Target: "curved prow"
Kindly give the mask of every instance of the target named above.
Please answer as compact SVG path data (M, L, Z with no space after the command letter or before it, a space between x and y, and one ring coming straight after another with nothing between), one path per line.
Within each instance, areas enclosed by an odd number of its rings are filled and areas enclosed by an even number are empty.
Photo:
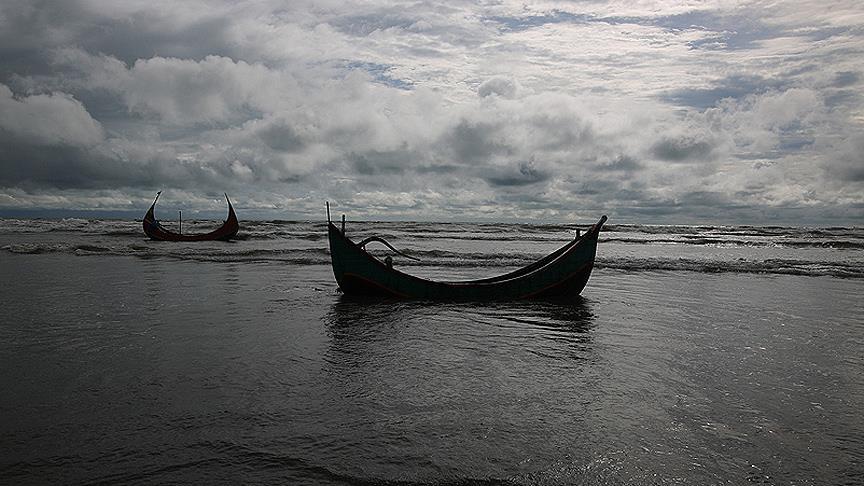
M584 234L582 237L585 238L592 238L596 240L599 236L601 230L605 223L608 219L606 215L602 215L599 221L591 226Z
M224 193L228 204L228 218L225 222L236 222L237 218L232 204L229 197L228 197L227 193Z
M156 224L155 211L155 205L158 200L160 196L162 191L158 191L156 197L150 207L144 218L145 232L147 231L148 223L151 225Z
M599 221L595 225L593 229L595 229L598 233L602 227L608 219L606 215L602 215Z

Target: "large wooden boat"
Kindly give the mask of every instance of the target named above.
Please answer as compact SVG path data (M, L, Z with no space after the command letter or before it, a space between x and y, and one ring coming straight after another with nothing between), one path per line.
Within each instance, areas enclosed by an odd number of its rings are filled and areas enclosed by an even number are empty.
M346 294L410 299L475 301L533 299L558 299L578 296L585 286L593 269L599 231L608 218L604 216L586 232L545 257L518 270L496 277L466 281L433 281L402 272L374 257L365 250L365 244L370 238L359 244L352 242L344 233L344 216L341 230L330 220L328 210L328 232L333 271L340 289Z
M220 240L225 241L229 240L235 236L239 229L239 223L229 198L226 192L225 196L228 203L228 217L220 227L213 231L203 234L185 234L172 232L164 228L155 217L155 206L162 191L160 191L143 219L143 228L146 235L154 240L191 242L192 241L211 241Z

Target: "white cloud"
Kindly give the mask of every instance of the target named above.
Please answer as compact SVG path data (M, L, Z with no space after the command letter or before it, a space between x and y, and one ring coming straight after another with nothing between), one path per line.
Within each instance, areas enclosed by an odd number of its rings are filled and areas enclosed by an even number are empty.
M17 3L0 7L0 41L28 55L0 57L1 127L15 141L0 158L7 170L0 184L74 189L83 185L134 190L173 184L189 192L230 190L262 207L278 207L291 192L293 205L333 196L358 209L396 205L406 214L457 217L471 207L486 215L553 214L564 204L646 214L688 213L687 205L776 207L852 205L864 203L857 153L864 114L860 57L864 52L860 10L852 2L831 2L830 7L766 2L572 2L412 3L408 9L402 2L154 2L81 0L60 5ZM35 150L34 144L78 147L67 153ZM52 169L50 174L22 166L29 157ZM58 178L63 158L77 173ZM14 123L20 117L42 123Z
M208 56L200 61L157 57L137 60L128 70L119 59L104 55L94 56L77 49L60 49L54 56L55 62L61 66L78 70L86 87L104 89L115 93L122 98L130 112L146 116L154 116L166 123L182 125L203 123L210 124L235 120L243 121L250 116L243 111L268 112L278 108L297 104L297 82L290 74L270 69L261 64L252 64L217 56Z
M88 147L102 141L103 133L101 124L92 118L84 106L70 95L63 93L54 93L20 97L16 99L11 91L6 85L0 84L0 135L5 132L24 143L43 145L65 145L79 147ZM13 143L8 140L4 143Z

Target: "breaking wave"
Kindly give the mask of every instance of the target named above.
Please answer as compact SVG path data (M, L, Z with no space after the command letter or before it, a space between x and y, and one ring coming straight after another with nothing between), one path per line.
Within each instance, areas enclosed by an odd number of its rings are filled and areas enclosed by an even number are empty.
M844 278L864 278L864 268L860 264L849 262L833 262L779 259L757 260L733 260L729 261L686 259L638 258L629 259L625 258L611 259L598 258L595 263L595 267L631 271L688 271L704 273L739 273L762 274L798 275L807 276L826 276Z
M764 247L864 249L864 229L839 227L821 228L731 226L613 225L604 226L600 242L628 245L671 245L737 247ZM360 222L350 222L349 233L359 238L375 235L390 239L417 240L490 241L517 242L541 242L566 241L572 238L577 230L585 230L592 224L546 224L542 225L474 223ZM139 221L107 220L95 220L68 218L58 220L0 219L0 234L77 234L121 238L144 238ZM239 241L264 241L297 240L313 242L326 241L326 222L274 221L244 221L237 237ZM218 222L202 220L183 221L186 232L205 232L211 230ZM170 228L173 222L167 221L166 226Z
M330 257L328 248L251 248L228 244L221 247L205 247L150 244L108 245L52 243L21 243L5 245L0 250L15 254L46 254L55 253L85 256L103 255L116 256L131 256L143 258L164 258L205 262L278 262L299 265L330 265ZM853 261L829 261L786 259L736 259L730 260L653 257L644 258L623 256L615 257L599 256L596 261L596 268L633 272L654 271L684 271L706 273L733 273L824 276L843 278L864 278L864 265ZM405 249L407 253L421 260L413 261L396 257L397 268L419 267L511 269L529 264L542 257L543 253L508 252L504 253L463 252L444 250L419 250ZM370 252L383 258L386 252L381 251Z
M632 272L649 271L687 271L709 273L735 272L864 278L864 229L842 227L818 228L700 225L696 226L652 225L608 225L601 231L597 268ZM152 242L144 237L139 221L75 219L58 220L0 219L0 251L13 254L67 254L85 256L110 255L215 262L281 262L302 265L329 265L326 223L303 221L243 221L237 240L231 243L195 244ZM373 235L386 238L410 255L419 258L419 262L396 258L398 267L489 267L491 275L502 269L527 265L573 237L576 230L586 230L591 224L547 224L543 225L476 223L360 222L348 222L348 235L356 241ZM184 232L210 231L216 221L184 221ZM387 251L370 246L370 252L383 257Z

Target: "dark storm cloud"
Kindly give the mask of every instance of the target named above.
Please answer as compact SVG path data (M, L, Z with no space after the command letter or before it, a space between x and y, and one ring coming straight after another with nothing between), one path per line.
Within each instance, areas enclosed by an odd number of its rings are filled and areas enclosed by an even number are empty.
M150 187L169 183L176 187L194 186L216 188L235 184L239 176L255 176L249 169L237 162L237 158L250 159L243 147L230 147L226 150L215 150L203 160L197 157L190 158L173 146L161 147L146 140L134 142L116 136L110 137L99 122L93 119L83 105L72 96L63 94L43 94L28 96L15 96L5 85L0 86L0 187L15 187L68 189L85 188ZM259 157L259 163L264 167L273 162Z
M464 168L464 166L452 164L434 164L430 165L425 165L417 167L416 170L419 174L440 174L438 175L456 174L460 173Z
M76 31L90 22L92 17L81 0L58 1L54 0L8 0L0 4L0 19L3 27L0 31L0 49L20 49L35 50L49 42L58 42L74 38Z
M600 178L589 180L585 180L581 178L566 178L568 192L580 197L590 196L594 196L601 200L606 197L610 197L621 189L621 184L612 179Z
M274 150L284 152L298 152L303 150L308 144L293 126L283 121L272 124L261 129L257 133L258 137L269 147Z
M856 71L845 71L836 73L834 80L831 84L833 87L840 88L851 86L857 84L861 79L861 73Z
M93 184L102 184L98 180L104 177L102 167L92 166L86 162L91 159L86 150L75 147L33 145L20 142L13 144L4 136L0 141L0 185L26 187L88 187Z
M831 163L826 164L825 168L829 176L833 179L841 181L859 183L864 182L864 134L857 134L844 141L839 152L834 155Z
M61 43L76 42L78 29L87 24L89 17L84 9L80 0L70 0L66 2L47 0L9 0L0 3L0 82L7 84L13 75L22 76L44 75L51 73L46 50Z
M832 107L839 107L846 106L851 107L856 105L861 102L862 96L860 86L862 79L861 73L856 71L845 71L836 73L834 78L829 84L830 87L835 89L825 89L825 104Z
M0 82L9 84L14 77L47 75L56 71L51 61L51 50L55 48L78 47L91 52L113 56L131 66L136 60L159 56L199 60L208 55L232 56L236 54L227 32L232 22L227 18L211 18L205 13L198 18L180 21L169 12L132 12L128 16L113 18L103 15L88 2L77 0L60 1L44 0L27 1L11 0L0 5Z
M135 13L121 21L105 19L82 32L77 44L88 51L112 55L131 65L137 60L157 56L199 60L209 55L219 55L234 58L236 51L228 39L228 30L231 24L228 18L204 18L179 26L167 25L169 19L164 16L151 13Z
M532 161L526 161L506 167L498 167L486 169L482 177L490 184L494 186L525 186L548 180L551 176L550 174L537 168Z
M172 158L159 158L158 154L135 160L126 160L114 157L110 153L90 148L63 146L49 146L20 143L10 144L0 138L0 186L15 186L29 188L78 189L99 189L133 187L157 188L169 184L173 187L186 188L190 187L218 189L234 185L229 182L234 176L228 163L203 165L194 163L184 163Z
M45 187L59 189L152 186L159 180L174 176L179 176L177 181L180 185L192 175L172 164L150 161L150 163L134 163L110 158L92 148L54 144L48 145L23 142L19 140L13 143L0 132L0 177L0 186L15 186L31 188Z
M120 18L112 18L93 8L91 3L78 0L29 0L25 1L11 0L0 7L0 14L5 20L0 39L0 56L6 51L16 49L34 53L54 47L77 46L92 51L114 56L129 64L140 58L148 58L156 55L172 57L199 59L212 54L229 55L233 53L227 31L231 24L230 19L208 17L209 12L203 12L196 18L181 22L168 11L134 11Z
M837 90L831 93L826 93L825 100L825 104L830 107L836 107L853 106L859 103L863 97L861 93L858 89L853 90Z
M416 160L416 154L406 151L395 150L386 152L374 151L361 154L349 154L348 159L353 170L362 175L397 174L403 174L410 164Z
M748 207L748 205L737 202L732 199L729 194L713 191L696 191L683 194L677 198L675 204L679 206L696 206L714 208L720 207L725 208L736 207L734 208Z
M699 161L707 159L711 154L714 148L709 142L688 136L673 138L664 138L655 144L652 148L653 155L662 160L674 162L682 162Z
M563 150L571 150L586 146L591 146L594 142L595 133L590 123L573 111L556 112L550 111L542 111L532 115L527 120L527 127L534 133L538 135L533 141L533 145L540 149L552 151Z
M507 154L512 150L500 133L501 124L482 122L474 122L463 119L446 134L443 140L443 146L451 150L456 161L467 163L487 160L494 155Z

